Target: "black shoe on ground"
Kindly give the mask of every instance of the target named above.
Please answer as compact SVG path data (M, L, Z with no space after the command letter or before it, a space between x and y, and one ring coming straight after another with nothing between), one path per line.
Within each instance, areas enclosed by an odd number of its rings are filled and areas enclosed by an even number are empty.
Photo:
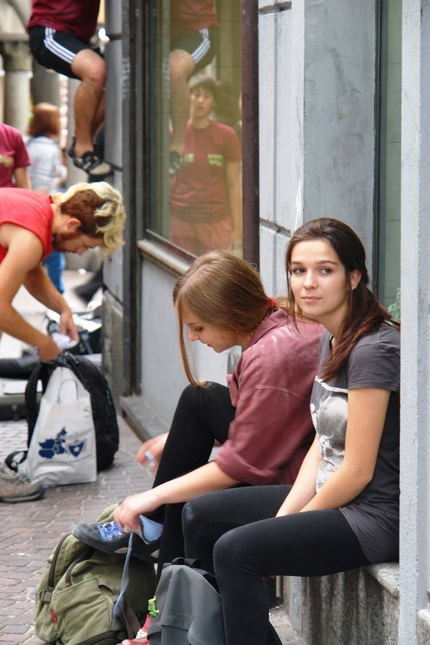
M100 551L108 553L126 553L128 548L130 534L121 530L115 521L99 524L83 524L76 527L73 531L74 537ZM152 564L157 562L158 554L160 543L160 539L150 543L145 543L136 532L133 539L132 555L137 558Z
M178 172L183 165L184 159L178 152L173 150L169 154L169 176L172 177Z
M71 158L75 166L85 171L91 177L99 179L102 179L112 173L112 169L109 163L99 158L94 151L85 152L80 158L74 152L75 141L74 137L68 150L68 154Z

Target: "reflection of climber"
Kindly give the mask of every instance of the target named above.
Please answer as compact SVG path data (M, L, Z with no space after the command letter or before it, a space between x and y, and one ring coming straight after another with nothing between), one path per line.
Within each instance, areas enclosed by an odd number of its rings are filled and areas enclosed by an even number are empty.
M74 98L75 137L68 152L76 166L99 180L111 172L111 166L101 158L94 145L96 135L104 121L104 89L106 78L106 64L98 48L93 47L89 42L96 30L100 0L59 0L54 4L45 0L33 0L31 17L27 27L31 52L40 64L59 73L81 81Z
M169 171L170 176L174 175L182 165L185 145L185 131L190 112L190 100L188 84L189 77L209 64L216 53L218 38L218 23L214 6L214 0L170 0L170 36L171 42L169 63L170 67L170 83L172 134L170 148Z
M209 250L233 248L241 249L241 223L242 218L240 176L241 150L237 136L231 127L211 120L210 115L215 106L217 95L217 84L211 77L204 77L191 85L190 91L191 103L190 119L186 128L184 163L172 181L170 208L170 241L198 256Z

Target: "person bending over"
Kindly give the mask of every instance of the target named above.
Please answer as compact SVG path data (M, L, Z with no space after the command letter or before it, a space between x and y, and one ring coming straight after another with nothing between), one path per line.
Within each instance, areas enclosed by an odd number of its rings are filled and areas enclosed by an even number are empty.
M29 190L16 188L1 188L0 193L0 330L36 348L39 358L44 361L54 361L62 351L51 337L31 326L13 307L12 300L22 284L34 298L60 315L60 332L75 340L80 339L68 304L50 280L41 263L52 250L82 254L89 248L99 247L106 253L111 253L121 246L125 215L122 198L118 191L105 182L75 184L66 193L57 193L50 197ZM2 465L0 471L0 501L7 502L28 501L40 497L45 489L39 484L31 484Z

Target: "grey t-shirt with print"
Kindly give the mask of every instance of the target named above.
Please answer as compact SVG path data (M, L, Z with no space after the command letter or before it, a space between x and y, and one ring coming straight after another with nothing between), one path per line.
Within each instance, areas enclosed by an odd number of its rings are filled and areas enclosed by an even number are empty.
M391 392L373 478L359 495L341 510L357 536L366 557L372 562L396 560L398 556L399 510L399 427L400 405L399 401L400 383L400 332L393 326L384 324L377 330L360 339L352 352L344 369L327 383L316 377L311 399L311 412L319 440L322 457L317 479L317 491L339 466L343 460L348 409L348 390L362 388L377 388L387 390ZM324 364L330 353L330 336L327 331L320 341L320 366L318 374L322 373Z

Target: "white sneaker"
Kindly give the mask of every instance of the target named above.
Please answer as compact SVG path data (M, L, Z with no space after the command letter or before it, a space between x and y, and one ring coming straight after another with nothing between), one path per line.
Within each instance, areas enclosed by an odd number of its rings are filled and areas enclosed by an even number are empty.
M14 503L37 500L44 495L44 487L39 483L32 484L27 478L9 469L6 464L0 465L0 501L7 503Z

